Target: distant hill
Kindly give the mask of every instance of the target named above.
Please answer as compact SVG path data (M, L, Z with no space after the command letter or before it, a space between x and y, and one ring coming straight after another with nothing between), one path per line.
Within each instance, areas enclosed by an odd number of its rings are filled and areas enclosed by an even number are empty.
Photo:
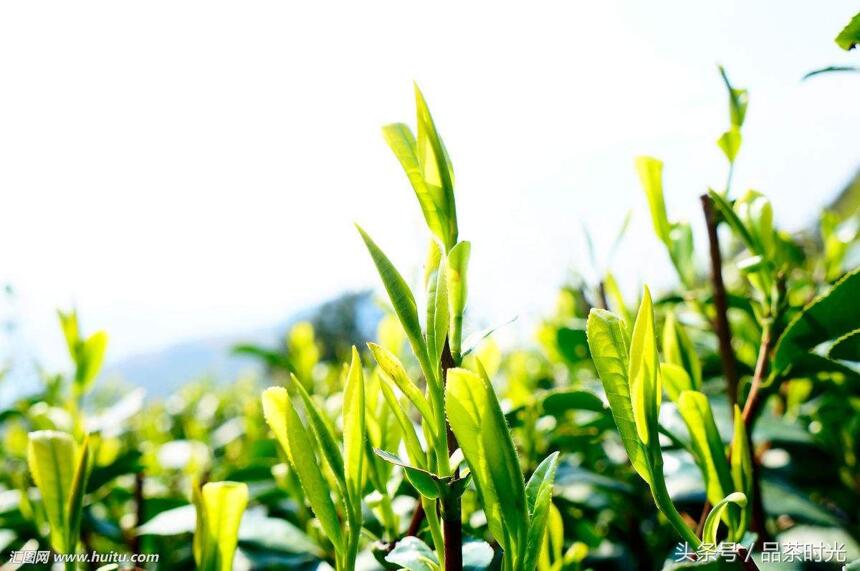
M251 344L274 348L279 346L286 332L294 324L300 321L310 321L314 327L318 341L323 347L323 358L333 355L336 348L360 345L372 337L382 313L369 291L346 293L313 307L297 313L281 324L231 335L197 339L176 344L160 350L133 356L120 361L107 368L101 376L102 382L118 378L129 385L143 387L148 397L167 396L189 381L207 376L218 381L229 381L244 373L261 371L261 366L255 359L233 354L232 349L239 344Z

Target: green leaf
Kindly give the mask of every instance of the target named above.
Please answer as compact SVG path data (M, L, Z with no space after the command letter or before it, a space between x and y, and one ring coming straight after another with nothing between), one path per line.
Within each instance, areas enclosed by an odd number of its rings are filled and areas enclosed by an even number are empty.
M843 277L828 291L811 302L789 323L776 345L773 368L777 371L783 371L799 356L825 341L836 339L856 329L860 319L860 303L856 303L860 296L860 267Z
M541 406L543 413L558 417L563 417L566 412L573 410L586 410L596 412L603 412L605 409L603 402L597 395L587 391L568 388L560 388L548 392L543 398L541 402Z
M687 372L679 366L671 363L661 363L660 366L661 377L664 388L671 401L677 403L680 396L683 391L695 389Z
M385 461L403 468L407 478L419 493L426 498L435 500L441 496L442 488L445 485L442 479L423 469L406 463L393 453L379 449L374 449L374 453Z
M529 517L529 524L527 545L522 569L537 569L537 562L544 540L551 503L554 479L559 459L559 452L554 452L539 465L530 479L526 487L526 495L528 503Z
M646 286L643 293L643 297L635 323L631 340L628 368L628 375L633 412L637 433L642 443L647 447L652 440L659 447L657 440L657 418L662 396L653 307L650 292Z
M668 312L663 331L663 344L662 348L664 359L669 363L682 367L688 375L693 389L697 389L701 387L702 382L701 363L693 345L683 326L677 320L673 312Z
M663 163L654 157L641 156L636 158L636 166L642 186L646 194L650 210L655 233L662 242L669 247L671 243L670 236L670 226L667 215L663 195L662 173Z
M719 71L728 92L729 98L730 122L733 127L738 129L742 126L744 122L749 100L749 95L747 89L734 88L731 83L724 68L720 65Z
M414 426L407 416L396 397L390 386L390 381L383 377L380 386L384 397L401 428L403 438L407 453L412 464L422 469L426 468L426 457L423 451Z
M754 238L735 212L730 203L721 195L709 188L708 194L715 206L719 211L725 220L736 234L752 252L765 256L763 252L758 251L757 244Z
M747 499L751 499L753 492L753 472L752 459L747 432L740 408L735 404L733 413L734 432L731 444L731 472L734 490L744 493ZM741 512L741 518L735 533L738 539L745 533L751 516L751 505L747 505Z
M401 275L382 251L362 228L356 225L375 264L396 314L402 325L412 348L425 374L432 370L429 365L427 350L424 341L416 304L413 294Z
M198 569L205 571L230 571L233 567L233 560L238 540L239 526L248 501L248 487L244 483L226 481L206 483L199 494L194 493L194 502L197 513L197 531L195 535L195 557Z
M422 171L424 182L438 210L443 213L442 222L445 234L441 239L447 253L457 243L458 233L456 207L454 197L454 174L452 165L422 93L416 83L415 90L417 117L417 154Z
M383 126L383 134L389 146L399 161L411 184L418 200L427 225L430 230L440 241L445 242L447 235L444 204L437 202L438 198L434 194L432 189L426 185L419 158L416 140L411 130L407 125L400 123Z
M450 426L457 439L474 478L480 499L486 515L490 532L503 547L506 555L513 561L519 561L526 543L528 518L525 487L516 452L510 433L491 383L485 374L478 375L465 369L457 368L448 371L445 399L445 406Z
M615 422L631 463L641 477L647 482L651 481L646 452L637 434L627 374L628 370L628 356L630 343L624 321L608 311L599 309L592 309L587 320L587 337L594 364L604 388Z
M855 362L860 361L860 329L855 329L836 340L828 352L828 358L835 359L846 360Z
M717 141L718 145L723 152L730 163L734 163L742 143L742 136L738 127L733 127L722 134Z
M463 317L467 300L468 292L467 270L471 252L471 242L465 241L457 244L450 250L447 259L447 270L446 275L449 307L450 325L450 339L452 355L457 359L461 352L461 345L463 322Z
M735 492L728 495L724 498L718 501L708 515L704 524L702 537L703 543L716 546L718 543L717 537L719 524L730 504L735 504L741 508L745 508L747 504L747 498L743 493Z
M401 362L393 353L380 345L370 342L367 345L386 378L393 382L415 407L427 422L433 422L435 416L430 405L425 396L409 377Z
M681 393L678 402L678 410L688 429L696 459L704 475L708 501L715 505L733 489L733 484L724 446L717 428L707 396L700 392L688 390Z
M103 331L99 331L88 338L80 348L79 351L81 355L77 369L75 379L80 391L84 392L89 389L101 368L106 351L108 339L107 333Z
M412 536L408 536L399 540L396 544L394 548L384 559L388 562L394 564L397 568L409 571L438 571L439 567L438 560L433 550L422 541L416 537Z
M71 549L75 549L80 535L80 526L84 496L86 492L91 469L89 442L89 436L87 436L80 447L77 464L75 468L70 490L67 507L68 521L67 544Z
M79 334L79 325L76 311L74 310L67 313L58 310L58 316L70 356L77 365L78 356Z
M345 471L343 457L334 434L329 423L325 419L322 412L307 392L303 384L295 375L291 374L292 383L304 403L307 421L323 455L345 494L346 490Z
M281 387L270 387L263 392L262 398L263 410L266 421L286 453L291 465L295 470L312 510L318 519L324 531L338 552L342 552L344 545L340 523L326 483L314 452L315 447L310 433L302 423L285 389Z
M357 506L360 514L363 463L365 455L364 449L366 436L365 403L366 398L362 365L357 349L352 347L352 358L344 390L343 415L344 467L348 494L353 507Z
M860 12L858 12L838 35L835 40L838 46L845 50L852 50L860 41Z
M52 548L59 553L72 553L77 545L69 543L69 532L72 524L68 508L73 489L76 470L79 465L79 456L76 444L69 434L53 431L44 430L29 433L27 456L30 473L41 495L50 530L50 540Z
M439 362L448 333L449 321L448 289L447 287L445 265L440 265L429 277L427 289L426 343L429 361L433 363Z

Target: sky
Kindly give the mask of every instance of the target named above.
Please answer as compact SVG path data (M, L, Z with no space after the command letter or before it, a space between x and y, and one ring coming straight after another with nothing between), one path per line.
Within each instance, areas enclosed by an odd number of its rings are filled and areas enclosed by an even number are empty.
M856 2L629 1L516 3L313 2L4 2L0 10L0 280L15 287L16 301L4 310L21 324L16 342L50 365L65 363L55 309L77 306L85 329L110 332L109 363L189 339L246 331L281 322L293 312L345 290L380 286L352 222L359 222L415 284L428 239L414 194L379 133L382 124L400 121L414 124L413 79L421 85L455 166L461 238L472 240L471 311L473 328L519 316L522 333L555 303L555 291L575 270L591 276L582 225L591 231L601 263L628 208L634 211L630 232L611 265L630 291L642 283L671 284L672 276L665 253L653 235L633 165L635 155L650 154L663 158L669 218L693 221L701 252L703 231L697 195L724 182L727 164L713 142L726 127L729 113L716 64L723 63L735 84L749 89L751 99L734 189L756 188L773 199L778 223L789 230L804 227L860 166L856 134L860 117L860 75L831 75L801 83L804 72L832 64L857 64L858 54L841 52L831 40L857 10Z

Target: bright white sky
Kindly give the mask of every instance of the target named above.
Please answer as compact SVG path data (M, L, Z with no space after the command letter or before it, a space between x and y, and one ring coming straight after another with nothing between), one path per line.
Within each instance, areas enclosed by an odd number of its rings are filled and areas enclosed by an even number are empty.
M631 233L614 264L630 289L643 281L665 283L670 279L664 253L653 236L632 165L635 154L650 153L665 159L669 215L700 221L697 194L725 180L724 161L713 142L727 124L726 96L715 67L725 63L734 82L751 90L751 104L736 181L739 187L754 187L773 197L781 224L802 227L859 165L860 76L832 76L801 83L803 73L828 64L858 63L859 54L843 54L831 40L857 9L856 1L576 2L509 7L500 3L417 4L406 2L108 2L3 3L0 14L0 280L16 286L23 339L49 362L63 357L53 310L77 304L87 329L106 328L111 334L110 360L195 337L242 331L279 322L293 311L345 289L379 285L352 223L358 220L409 276L417 275L426 244L419 210L406 180L380 136L382 123L413 120L412 79L421 83L455 164L462 238L473 240L473 308L481 322L537 316L554 304L554 291L574 267L587 271L581 223L587 223L604 252L628 208L637 210Z

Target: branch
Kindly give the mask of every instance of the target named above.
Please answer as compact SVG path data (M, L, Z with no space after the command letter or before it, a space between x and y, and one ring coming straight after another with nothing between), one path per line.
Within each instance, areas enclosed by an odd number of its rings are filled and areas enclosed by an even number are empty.
M727 314L728 308L726 291L722 276L722 260L717 227L717 218L711 200L707 194L700 197L705 217L709 240L711 268L711 279L713 290L713 301L716 315L714 322L715 332L718 338L720 355L727 384L727 390L730 404L732 411L737 401L738 377L735 358L731 343L732 336Z

